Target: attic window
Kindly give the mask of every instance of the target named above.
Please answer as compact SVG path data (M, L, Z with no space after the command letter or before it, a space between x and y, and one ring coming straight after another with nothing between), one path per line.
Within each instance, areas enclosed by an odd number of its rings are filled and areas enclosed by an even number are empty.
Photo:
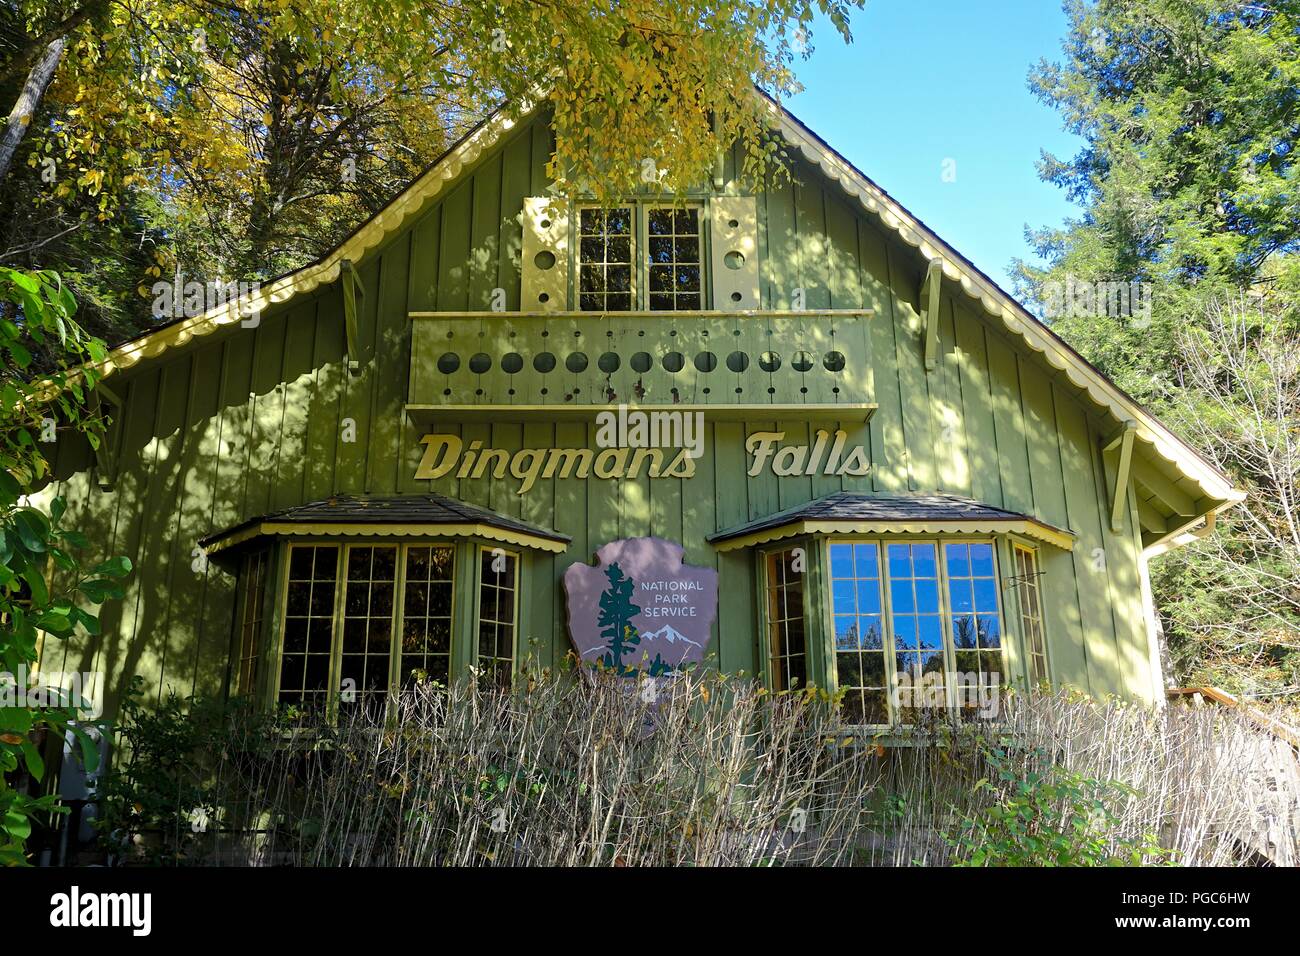
M582 311L610 312L615 311L631 311L633 307L633 207L604 208L582 208L579 213L579 304Z
M577 304L582 312L616 312L647 308L651 311L697 311L704 307L701 227L702 211L700 206L652 206L640 204L608 209L593 207L579 209Z
M648 210L647 224L649 307L651 311L700 310L702 306L700 211L698 207L653 207Z

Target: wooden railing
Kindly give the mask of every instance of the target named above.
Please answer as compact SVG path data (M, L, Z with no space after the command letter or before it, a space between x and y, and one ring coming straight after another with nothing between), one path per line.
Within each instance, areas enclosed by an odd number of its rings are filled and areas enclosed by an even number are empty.
M1300 731L1241 701L1233 695L1214 687L1180 687L1167 690L1169 698L1190 698L1194 703L1202 704L1206 701L1236 710L1250 723L1266 735L1255 755L1258 771L1276 784L1277 792L1294 794L1300 786ZM1293 803L1280 813L1275 804L1270 804L1271 810L1261 806L1256 809L1251 832L1239 834L1239 840L1249 849L1274 865L1292 867L1300 863L1300 808Z
M1172 699L1189 697L1196 701L1208 701L1238 710L1248 721L1268 733L1289 744L1300 752L1300 730L1274 718L1243 702L1233 695L1214 687L1204 686L1202 687L1180 687L1167 689L1167 696Z

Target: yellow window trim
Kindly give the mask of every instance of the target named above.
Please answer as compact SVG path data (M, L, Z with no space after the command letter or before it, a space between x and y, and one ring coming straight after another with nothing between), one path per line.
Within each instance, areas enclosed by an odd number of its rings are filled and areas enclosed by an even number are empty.
M1074 534L1031 519L1004 521L964 520L913 522L860 521L794 521L715 543L714 548L719 552L727 552L769 543L792 537L810 535L935 535L954 536L1019 534L1068 551L1073 550Z
M480 523L474 524L378 524L261 522L212 543L206 549L209 555L260 536L279 536L332 538L340 536L349 537L423 537L480 538L557 554L565 553L568 546L566 542Z

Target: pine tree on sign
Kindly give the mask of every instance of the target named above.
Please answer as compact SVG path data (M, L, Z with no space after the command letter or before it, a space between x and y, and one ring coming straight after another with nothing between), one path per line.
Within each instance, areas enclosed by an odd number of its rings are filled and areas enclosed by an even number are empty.
M602 659L605 666L614 669L621 674L631 669L623 666L623 655L640 644L639 630L631 623L633 617L641 612L641 608L631 601L635 583L633 579L625 575L616 561L608 566L605 573L611 585L599 598L600 614L598 618L602 637L606 638L608 651Z

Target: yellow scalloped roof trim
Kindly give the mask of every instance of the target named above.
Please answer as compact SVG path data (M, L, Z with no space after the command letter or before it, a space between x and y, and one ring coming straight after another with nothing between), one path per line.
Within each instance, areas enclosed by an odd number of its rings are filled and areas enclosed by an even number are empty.
M737 537L715 542L713 546L718 552L727 552L805 535L924 535L1017 534L1049 544L1067 551L1073 550L1074 534L1031 519L964 519L921 521L863 521L851 519L832 519L812 520L797 519Z
M763 97L781 133L808 160L928 260L940 260L945 279L956 282L964 292L1044 358L1101 407L1110 411L1119 422L1133 421L1138 425L1137 437L1154 449L1162 458L1198 484L1206 498L1237 502L1246 496L1123 391L1073 353L1057 335L1032 316L1026 309L968 266L956 252L850 164L814 136L811 131L772 100Z
M301 523L266 521L246 528L236 533L215 538L206 549L209 555L261 536L360 537L462 537L479 538L559 554L567 551L568 543L522 531L502 528L484 523L389 524L367 523Z
M118 369L124 369L219 329L239 323L251 312L260 312L338 279L343 261L359 262L364 254L379 245L401 228L433 198L440 194L504 134L530 115L534 107L527 106L516 120L499 109L475 131L465 138L383 209L360 227L345 241L320 261L271 281L246 298L236 299L193 318L180 320L113 349L99 368L101 376L106 377Z

